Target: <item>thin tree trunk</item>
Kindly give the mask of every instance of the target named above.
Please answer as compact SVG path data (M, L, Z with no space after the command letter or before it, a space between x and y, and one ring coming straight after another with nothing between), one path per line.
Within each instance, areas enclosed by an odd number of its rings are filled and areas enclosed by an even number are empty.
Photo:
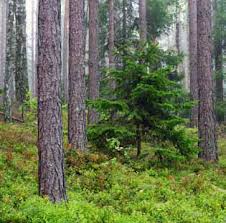
M109 15L109 43L108 41L109 49L109 53L108 51L109 57L109 67L112 68L115 66L114 59L114 53L113 55L114 47L114 38L115 34L114 29L114 0L108 0L108 4L109 10L108 9Z
M189 3L189 59L190 65L189 69L190 73L190 91L192 100L198 102L198 89L197 70L197 0L189 0L188 5ZM193 127L197 127L198 125L198 105L196 105L192 108L191 115L191 126Z
M32 82L31 86L32 94L34 97L37 96L37 71L36 67L37 63L37 1L35 0L33 0L32 9L32 70L32 79L31 77Z
M224 2L222 1L219 2L215 0L214 2L215 18L215 30L214 47L215 67L216 80L215 84L216 94L216 100L219 105L223 103L224 99L224 91L223 82L224 78L223 69L223 55L224 29L224 24L222 24L222 15L224 8ZM217 121L219 122L223 122L224 120L224 114L218 114L217 117Z
M211 36L212 30L211 19L212 21L211 12L211 0L197 0L197 29L198 41L197 45L198 55L198 71L199 101L199 119L198 123L199 133L199 146L201 150L199 157L207 161L211 161L216 162L218 159L218 155L216 137L216 131L214 110L213 95L213 85L211 63L212 40Z
M123 43L125 43L127 39L127 9L126 11L127 0L123 0L123 9L122 7L123 18L122 29Z
M85 46L85 41L84 34L85 36L84 17L84 0L70 0L70 4L69 35L69 93L68 116L69 114L68 121L69 119L68 126L69 126L68 133L69 143L73 145L74 148L84 151L86 148L86 119L85 96L85 77L84 68Z
M143 42L145 42L147 38L147 29L146 12L146 0L139 0L139 26L140 40Z
M176 40L175 38L176 42L176 49L179 54L180 52L180 9L179 0L177 0L176 3Z
M115 36L114 21L115 21L114 14L114 0L108 0L108 4L109 22L109 31L108 50L109 64L109 68L114 68L115 66L114 49L115 45L114 44L115 40ZM116 84L114 80L112 80L110 84L111 85L111 89L114 90L116 88Z
M16 63L15 82L16 98L19 106L22 105L22 120L23 118L23 104L26 99L27 92L29 91L28 80L27 62L26 41L26 11L25 0L16 0Z
M66 199L66 194L64 174L64 159L63 144L62 123L62 119L60 97L61 48L60 43L60 0L39 0L39 11L38 22L39 36L38 59L38 73L37 71L38 79L38 138L39 160L39 192L41 196L48 196L51 201L56 202Z
M5 121L9 122L12 121L12 106L11 93L13 82L13 78L15 74L15 54L16 50L15 29L15 11L16 9L15 0L10 0L8 2L7 19L7 23L6 44L6 65L4 81L4 110L5 118L4 116Z
M69 0L65 0L64 18L64 24L63 41L63 54L62 73L63 71L62 75L64 100L67 101L68 101L68 97L69 97L68 93L69 87L69 62L68 64L69 58Z
M97 0L89 0L89 76L88 95L89 99L94 100L98 98L99 98L99 60L98 39L98 11L99 1ZM95 110L91 109L89 109L88 119L89 123L89 124L93 124L97 122L98 120L98 114Z
M2 49L0 53L0 88L3 89L4 85L5 68L6 58L6 30L7 12L7 4L5 0L3 1L1 1L1 16L0 31L1 29L0 38L0 49Z

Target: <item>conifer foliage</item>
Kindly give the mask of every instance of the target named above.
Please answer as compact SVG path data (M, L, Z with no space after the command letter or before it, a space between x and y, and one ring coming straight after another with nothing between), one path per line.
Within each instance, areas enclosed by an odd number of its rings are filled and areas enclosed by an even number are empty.
M120 48L117 56L121 57L124 66L120 69L112 69L108 71L109 78L113 78L116 83L115 95L117 99L108 100L106 99L100 99L96 101L91 101L89 104L97 109L102 115L100 122L96 125L91 126L89 130L89 138L100 148L109 149L109 142L116 141L123 147L136 144L137 150L141 150L141 141L146 140L151 143L153 136L164 144L168 142L176 148L177 152L183 155L190 155L195 152L195 148L192 149L192 143L185 135L179 126L185 121L179 115L182 111L191 106L190 102L182 97L184 94L179 82L178 76L176 72L176 67L178 59L173 53L160 50L157 45L147 44L142 49L129 46Z

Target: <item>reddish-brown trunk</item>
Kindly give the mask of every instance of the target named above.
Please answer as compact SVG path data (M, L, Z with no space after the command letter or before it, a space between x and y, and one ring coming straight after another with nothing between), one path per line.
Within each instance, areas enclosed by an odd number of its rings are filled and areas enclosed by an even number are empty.
M85 78L84 67L85 45L85 40L84 36L85 32L84 27L84 0L70 0L70 8L69 31L69 90L68 123L68 133L69 143L73 145L73 147L79 150L85 150L86 142L86 121L85 98Z
M198 90L197 71L197 0L189 0L189 49L189 59L190 65L189 69L190 73L190 91L192 100L198 102ZM192 108L191 115L191 126L193 127L197 127L198 125L198 105L196 105Z
M98 39L98 7L99 3L98 0L89 0L89 78L88 93L89 99L93 100L99 98L99 65L98 67L99 60ZM98 118L98 113L92 109L91 110L90 108L88 117L89 119L89 123L92 124L97 122Z
M215 120L213 100L213 85L211 63L212 39L211 35L212 31L211 19L212 21L211 10L211 0L197 0L197 31L198 39L197 46L198 56L197 60L198 64L198 75L199 97L199 119L198 123L199 133L199 145L201 149L200 158L205 160L214 162L218 160L217 144L216 139L216 133Z
M60 34L60 0L39 0L39 6L38 27L39 31L38 64L38 68L37 72L38 78L38 138L39 160L39 192L41 196L48 196L51 201L56 202L66 199L66 195L64 175L64 159L63 146L62 123L60 96L60 73L61 57Z
M140 40L143 42L145 42L147 38L147 31L146 16L146 0L139 0L139 26Z

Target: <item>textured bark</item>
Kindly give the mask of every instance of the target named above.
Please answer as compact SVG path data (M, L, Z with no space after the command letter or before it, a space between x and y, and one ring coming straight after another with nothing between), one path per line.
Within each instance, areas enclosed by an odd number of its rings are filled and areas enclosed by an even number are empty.
M113 55L114 47L114 34L115 36L114 27L114 0L108 0L109 8L109 37L109 44L108 42L109 48L109 53L108 51L109 57L109 66L110 68L114 67L115 63L114 65L114 53Z
M32 95L36 97L37 95L37 14L38 16L37 9L37 0L33 0L32 11L32 25L31 23L32 29L32 49L32 57L31 68L32 66L31 73L32 71L31 77L31 81L32 81L31 85Z
M216 78L216 100L219 102L223 102L223 69L223 44L221 40L220 40L215 43L215 60Z
M89 74L88 93L89 99L93 100L99 98L99 60L98 39L98 11L99 1L97 0L89 0ZM91 109L89 109L88 120L90 124L96 123L98 119L98 114L95 110Z
M122 28L123 28L122 30L123 34L122 32L123 40L124 44L125 43L127 38L127 9L126 11L127 0L123 0L123 1L122 5L123 4L122 8L123 6L122 10L123 16L123 21Z
M108 0L108 4L109 22L109 30L108 35L109 33L108 46L108 50L109 64L109 68L114 68L115 66L114 49L115 45L114 44L115 40L115 36L114 21L115 21L114 16L114 0ZM116 87L116 85L115 81L111 81L110 86L113 91Z
M38 138L39 160L39 192L41 196L48 196L51 201L56 202L66 199L66 195L64 173L64 159L63 146L62 123L60 96L61 47L60 44L60 0L39 0L39 6L38 27L39 33L38 62L38 68L37 72L38 78Z
M85 77L84 68L85 46L85 41L84 34L85 36L84 17L84 0L70 0L69 38L69 90L68 119L68 133L69 143L73 145L74 148L84 151L86 148L86 119L85 96Z
M10 122L12 119L12 107L11 92L13 83L13 79L15 74L15 58L16 46L15 29L15 25L14 27L15 21L15 11L16 9L15 0L10 0L8 1L7 20L6 43L6 65L4 81L4 105L5 121Z
M225 2L221 1L220 2L215 0L214 2L215 22L214 28L215 30L214 46L215 72L216 80L215 85L216 95L216 100L218 104L222 104L224 100L224 89L223 85L224 77L224 73L223 64L224 66L223 59L223 55L224 31L224 24L221 17L223 13L224 7L224 3ZM224 120L224 114L218 114L217 117L217 121L219 122L223 122Z
M207 161L212 161L214 162L218 160L218 155L216 137L216 131L214 110L213 99L213 85L211 63L212 40L211 35L212 29L211 22L211 0L197 0L197 29L198 41L197 45L198 55L198 75L199 97L199 119L198 123L199 133L199 146L201 150L199 157Z
M1 9L0 16L0 50L1 48L0 55L0 88L3 89L4 87L4 77L5 73L6 51L6 29L7 11L7 4L5 0L0 2L0 11Z
M176 2L176 36L175 34L176 38L176 40L175 38L177 52L180 53L180 11L179 6L180 8L178 0Z
M145 42L147 38L147 29L146 14L146 0L139 0L139 26L140 40L143 42Z
M197 0L189 0L188 5L189 3L189 59L190 65L189 63L190 79L190 91L192 100L197 101L198 101L198 89L197 70ZM196 105L192 108L191 115L191 126L193 127L197 127L198 125L198 105Z
M63 86L63 90L64 98L67 102L68 100L69 94L68 96L69 85L69 62L68 64L69 58L69 0L65 0L64 17L64 24L63 41L63 51L62 56L63 54L62 63L62 72Z
M27 63L26 42L26 17L25 0L16 0L16 63L15 82L16 98L19 105L23 104L26 98L26 94L27 94L29 88L28 85L28 80Z

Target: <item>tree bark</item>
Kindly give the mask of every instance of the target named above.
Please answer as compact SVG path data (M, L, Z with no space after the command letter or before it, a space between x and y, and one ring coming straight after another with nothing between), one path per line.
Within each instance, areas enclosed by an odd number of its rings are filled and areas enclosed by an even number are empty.
M69 143L73 145L74 148L84 151L86 148L86 121L85 92L85 79L84 66L85 48L84 9L84 0L70 0L70 4L69 35L69 93L68 116L68 124L69 128L68 130L69 136L68 134Z
M114 47L114 38L115 34L114 29L114 0L109 0L108 2L109 6L108 4L109 10L108 9L109 13L109 44L108 42L109 48L109 53L108 51L109 57L109 66L110 68L114 67L115 63L114 65L114 53L113 55Z
M89 75L88 96L90 100L94 100L98 98L99 98L99 60L98 39L98 11L99 1L97 0L89 0ZM97 122L98 120L98 113L93 109L89 109L89 110L88 118L89 124L93 124Z
M215 0L214 2L215 10L215 23L214 27L215 31L214 46L215 68L215 74L216 80L215 85L216 95L216 100L219 105L223 103L224 99L224 90L223 83L224 79L223 68L223 52L224 32L224 24L222 16L223 14L224 7L224 3L225 2L221 1L220 2ZM219 122L223 122L224 120L224 114L218 114L217 117L217 121Z
M145 42L147 38L147 29L146 12L146 0L139 0L139 26L140 40L143 42Z
M198 89L197 70L197 0L189 0L188 5L189 3L189 59L190 85L190 91L192 100L198 102ZM191 115L191 126L194 127L198 127L198 105L196 105L192 108Z
M38 16L37 9L37 0L33 0L32 11L32 45L31 43L32 49L32 60L31 64L32 66L31 73L32 71L31 82L32 80L31 86L32 94L35 98L37 95L37 14Z
M15 28L14 24L15 22L15 18L16 4L15 6L16 1L14 0L9 0L8 3L7 8L8 6L7 15L7 21L6 42L6 65L4 81L4 110L5 116L4 118L6 122L8 122L12 121L12 107L11 92L13 83L13 79L15 74L15 69L16 47Z
M4 83L5 67L6 45L6 29L7 13L6 15L7 8L6 6L7 4L5 0L0 2L0 8L1 12L0 19L0 50L1 48L0 57L0 89L3 89L4 87Z
M38 25L39 33L38 62L38 68L37 72L38 78L38 138L39 160L39 192L41 196L48 196L52 202L59 202L66 199L66 195L64 173L64 159L63 146L62 123L62 119L60 97L61 47L60 44L60 0L39 0L39 8Z
M212 31L211 19L212 21L211 10L211 0L197 0L197 30L198 40L197 44L198 56L197 63L198 61L198 71L199 101L199 119L198 123L199 135L199 146L201 150L199 157L207 161L216 162L218 159L218 155L216 137L216 131L214 110L213 95L213 85L211 63L212 39L211 35Z
M27 62L26 41L26 11L25 0L16 0L16 63L15 82L16 98L19 106L23 104L26 99L27 92L29 91L28 80ZM22 120L23 118L23 108L22 110Z
M115 34L114 23L115 19L114 14L114 0L108 0L108 4L109 22L109 30L108 35L109 33L108 46L108 51L109 63L109 67L110 69L115 67L114 49L115 45L114 46L115 38ZM114 80L112 80L110 84L111 85L111 89L114 90L116 88L116 84Z
M65 0L64 17L64 23L63 42L63 51L62 56L63 54L62 63L62 81L63 87L62 85L63 91L63 96L65 101L68 101L69 93L68 95L69 89L69 51L69 0Z
M126 43L127 35L127 9L126 11L127 0L123 0L123 1L122 5L123 4L122 8L123 6L122 11L123 15L122 30L123 43L125 44Z

